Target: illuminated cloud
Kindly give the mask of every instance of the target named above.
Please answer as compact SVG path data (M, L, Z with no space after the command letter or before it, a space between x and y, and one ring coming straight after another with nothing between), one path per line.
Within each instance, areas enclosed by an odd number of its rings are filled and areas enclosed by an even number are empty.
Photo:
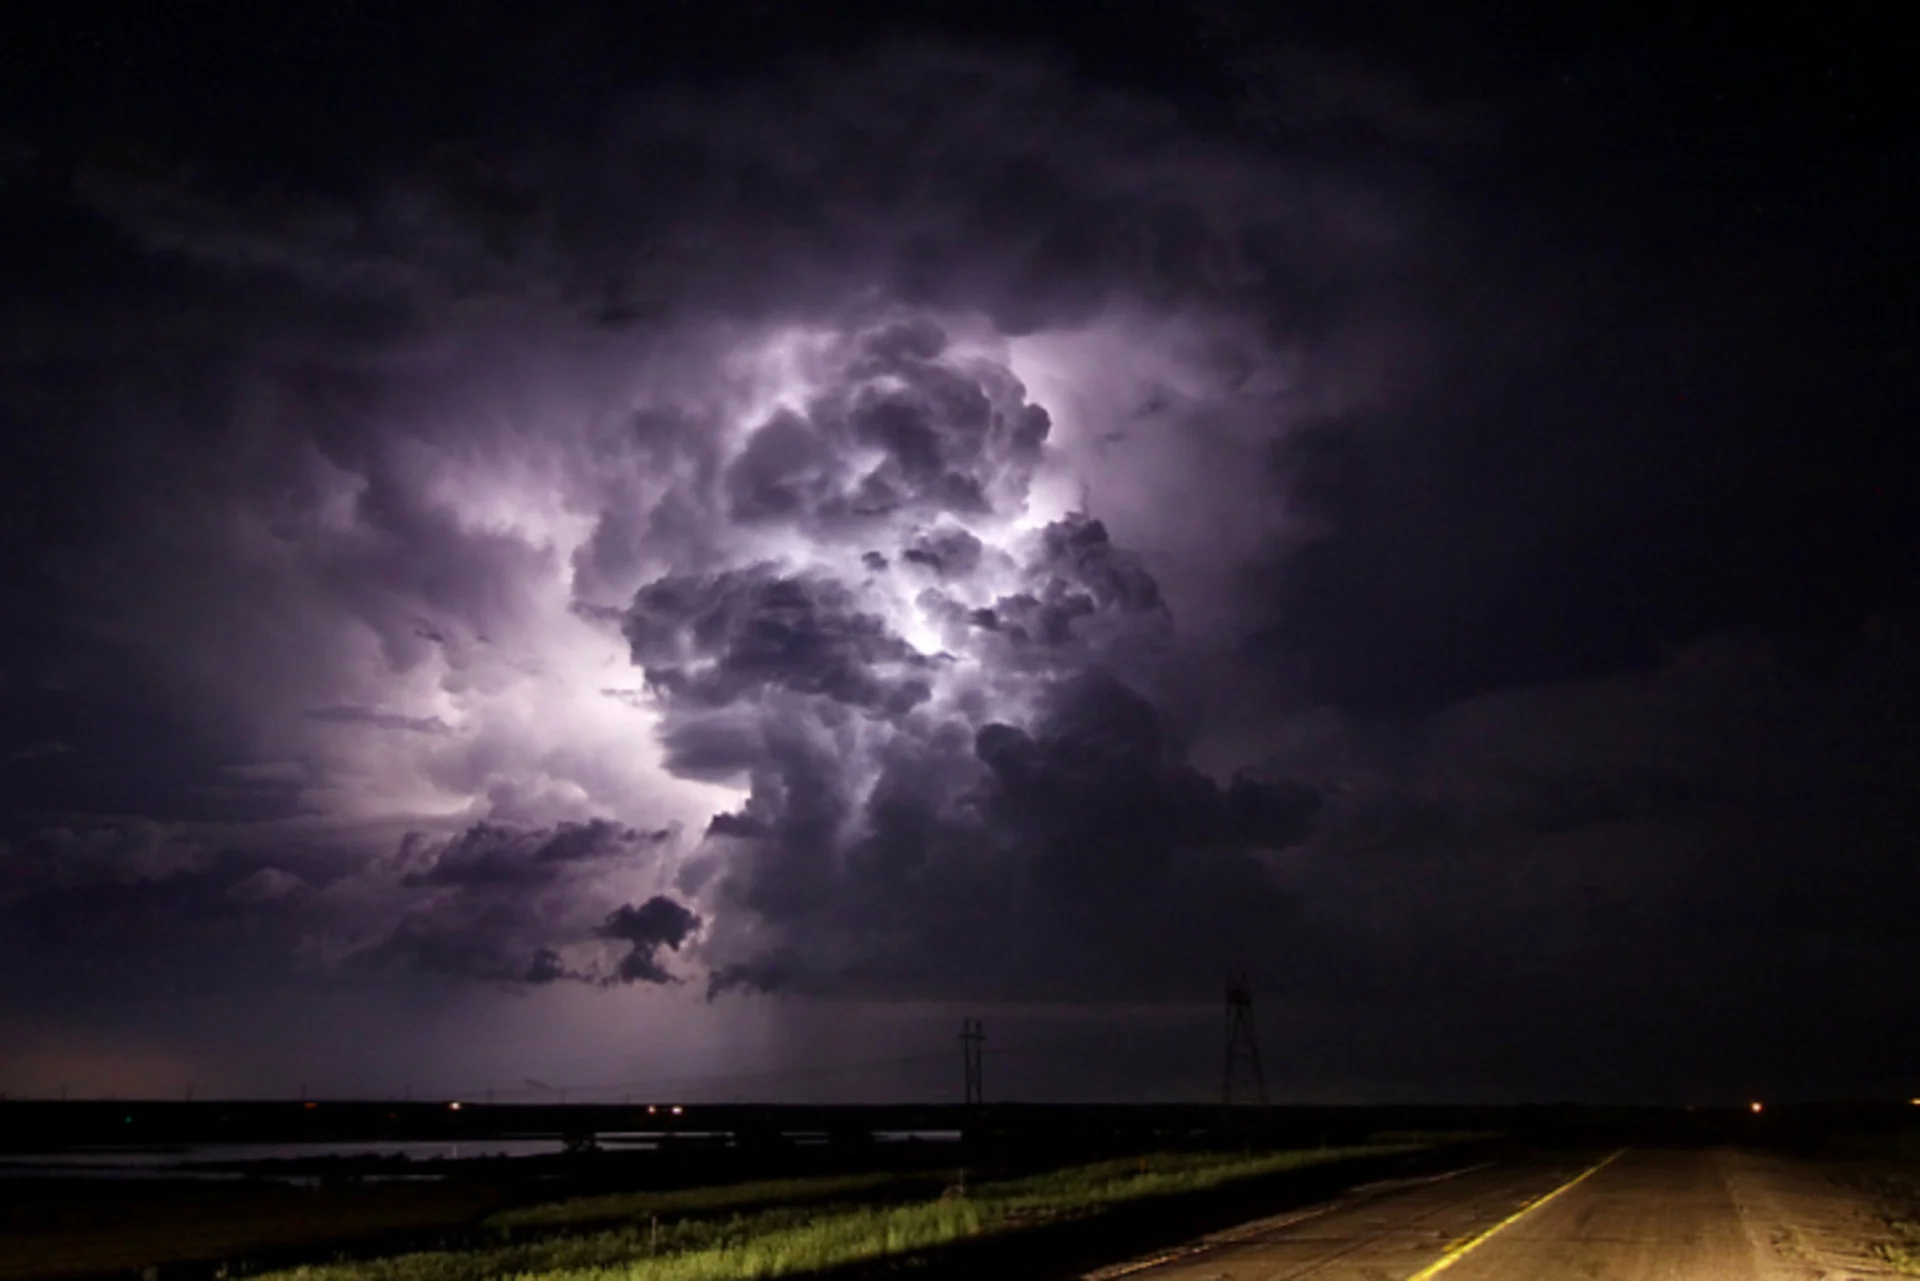
M1576 91L1555 72L1507 99L1443 102L1461 83L1276 39L1256 6L1205 6L1208 72L1173 102L1086 61L945 41L766 50L782 69L645 82L632 68L663 42L595 43L604 76L570 77L514 42L494 113L434 98L404 59L340 53L357 89L330 109L153 118L192 155L85 120L0 151L0 209L30 244L0 311L0 596L9 648L0 686L0 971L25 1044L67 1018L192 1037L251 1086L316 1049L362 1045L450 1072L494 1055L638 1056L685 1073L804 1057L824 1026L885 1040L965 999L1113 1017L1120 1046L1145 1002L1212 1003L1223 964L1245 964L1308 1077L1459 1079L1568 1010L1603 1011L1662 1045L1687 1036L1787 1044L1738 973L1858 994L1909 965L1902 863L1912 683L1857 631L1912 571L1898 452L1911 344L1877 331L1904 229L1867 153L1824 144L1772 93L1724 114L1782 113L1738 182L1630 78ZM48 62L49 104L120 119L119 69L84 93ZM196 67L219 55L159 19L146 34ZM1920 1022L1850 994L1854 1031ZM1850 638L1802 662L1776 634L1825 630ZM1845 205L1812 254L1797 239L1822 199ZM236 1039L264 1020L311 1019L305 1037ZM1698 58L1679 77L1729 74L1767 59ZM1668 974L1719 976L1689 1007Z

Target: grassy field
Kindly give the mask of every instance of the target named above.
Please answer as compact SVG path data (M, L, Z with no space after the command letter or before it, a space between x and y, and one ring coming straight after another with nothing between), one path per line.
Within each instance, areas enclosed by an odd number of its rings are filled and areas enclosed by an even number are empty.
M659 1192L642 1192L583 1197L503 1212L488 1219L485 1226L504 1230L578 1228L645 1222L656 1217L679 1217L771 1207L784 1203L823 1202L923 1186L931 1176L884 1173L866 1173L846 1176L757 1181Z
M543 1281L710 1281L795 1275L884 1256L911 1253L990 1233L1014 1231L1063 1218L1097 1214L1124 1203L1208 1189L1231 1182L1332 1161L1405 1150L1418 1145L1378 1144L1248 1155L1160 1154L1106 1162L968 1188L964 1193L894 1205L861 1204L859 1198L885 1188L879 1180L805 1180L626 1197L598 1197L513 1212L491 1221L503 1237L497 1244L271 1273L272 1281L452 1281L481 1276ZM690 1217L731 1206L742 1208L727 1217ZM830 1199L833 1205L804 1208L786 1202ZM536 1231L526 1239L509 1239L528 1227Z

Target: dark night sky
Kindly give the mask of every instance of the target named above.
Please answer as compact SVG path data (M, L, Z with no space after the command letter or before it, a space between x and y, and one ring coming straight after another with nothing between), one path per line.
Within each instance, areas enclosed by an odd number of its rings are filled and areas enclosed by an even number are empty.
M654 1089L692 1097L895 1098L953 1094L959 1017L986 1017L995 1097L1204 1097L1216 1083L1222 967L1251 971L1276 1094L1286 1099L1701 1099L1920 1091L1920 616L1913 46L1889 7L1831 5L1772 27L1750 7L1520 19L1492 5L631 3L357 5L11 5L0 30L0 1092L177 1093Z

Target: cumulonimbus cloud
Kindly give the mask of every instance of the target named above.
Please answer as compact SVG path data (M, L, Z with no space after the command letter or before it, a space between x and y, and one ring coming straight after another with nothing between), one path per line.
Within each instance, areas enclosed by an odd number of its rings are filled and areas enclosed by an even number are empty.
M1166 981L1171 953L1141 939L1193 935L1218 911L1251 947L1270 908L1252 852L1297 838L1312 804L1273 779L1220 786L1192 764L1198 636L1175 606L1225 602L1217 588L1260 535L1266 441L1277 429L1283 281L1393 249L1391 220L1330 217L1355 191L1330 169L1251 164L1234 144L1031 60L892 47L803 69L804 112L757 89L668 94L622 116L585 145L498 159L522 218L483 236L432 167L375 182L355 205L278 200L227 208L183 171L84 174L77 197L151 256L215 269L185 307L228 336L182 357L246 371L232 410L187 406L209 425L191 437L102 404L89 410L175 478L129 506L138 554L102 561L84 607L112 619L107 652L138 654L143 696L193 707L217 747L223 792L270 765L277 811L247 842L261 866L315 890L262 880L234 901L314 913L314 953L510 984L663 973L669 952L731 984L834 992L1000 990L1050 964L1069 994ZM346 866L292 866L271 851L284 832L323 822L408 826L426 834ZM660 896L700 922L643 944L604 933L610 911ZM1082 859L1106 879L1096 907L1059 901L1049 870ZM634 837L678 824L707 834L688 849ZM558 831L588 841L593 857L549 859ZM1131 835L1098 818L1110 804L1134 817ZM1154 498L1175 477L1189 487L1174 505Z
M702 945L716 993L741 986L830 992L1012 990L1047 965L1062 973L1096 971L1142 903L1181 904L1185 917L1156 923L1171 936L1195 933L1229 906L1206 893L1169 894L1169 884L1226 883L1235 860L1257 882L1253 853L1298 841L1315 806L1310 790L1242 777L1225 790L1187 762L1179 730L1153 700L1177 628L1152 575L1085 512L1035 513L1029 490L1050 422L1007 367L956 350L939 326L920 315L836 337L810 363L813 379L742 431L735 455L721 459L710 490L681 500L746 529L738 564L664 575L638 588L621 624L656 710L666 769L745 786L744 805L713 820L680 883L712 905L713 925Z

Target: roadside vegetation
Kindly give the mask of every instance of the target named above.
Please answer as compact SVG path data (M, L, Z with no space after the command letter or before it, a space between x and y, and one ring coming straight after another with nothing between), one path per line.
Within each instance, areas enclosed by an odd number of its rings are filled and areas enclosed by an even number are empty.
M1867 1187L1880 1205L1884 1231L1880 1239L1870 1242L1872 1254L1899 1275L1920 1276L1920 1178L1906 1171L1895 1174L1880 1174L1867 1180Z
M1905 1162L1890 1169L1877 1172L1865 1182L1880 1206L1886 1231L1883 1239L1871 1243L1874 1255L1901 1275L1920 1276L1920 1175L1909 1156Z
M880 1195L924 1186L930 1181L951 1182L938 1175L882 1173L772 1180L654 1192L640 1192L581 1197L505 1211L487 1218L484 1226L502 1230L580 1228L644 1222L657 1218L702 1215L766 1208L783 1204L829 1202L865 1195Z
M1808 1154L1833 1163L1839 1183L1853 1193L1863 1193L1879 1213L1880 1229L1860 1245L1898 1275L1920 1276L1920 1129L1888 1129L1822 1135Z
M1901 1275L1920 1276L1920 1225L1910 1220L1898 1220L1892 1226L1900 1234L1899 1239L1878 1243L1874 1246L1876 1255Z
M525 1281L713 1281L795 1275L892 1255L915 1253L973 1237L1102 1212L1120 1204L1214 1188L1228 1183L1322 1163L1401 1151L1422 1145L1399 1143L1254 1154L1157 1154L1076 1167L1019 1179L950 1188L939 1197L889 1205L861 1201L893 1190L883 1176L786 1181L617 1197L593 1197L511 1212L488 1221L502 1239L493 1244L302 1268L269 1274L273 1281L462 1281L476 1277L516 1278ZM830 1204L802 1207L794 1202L830 1200Z

